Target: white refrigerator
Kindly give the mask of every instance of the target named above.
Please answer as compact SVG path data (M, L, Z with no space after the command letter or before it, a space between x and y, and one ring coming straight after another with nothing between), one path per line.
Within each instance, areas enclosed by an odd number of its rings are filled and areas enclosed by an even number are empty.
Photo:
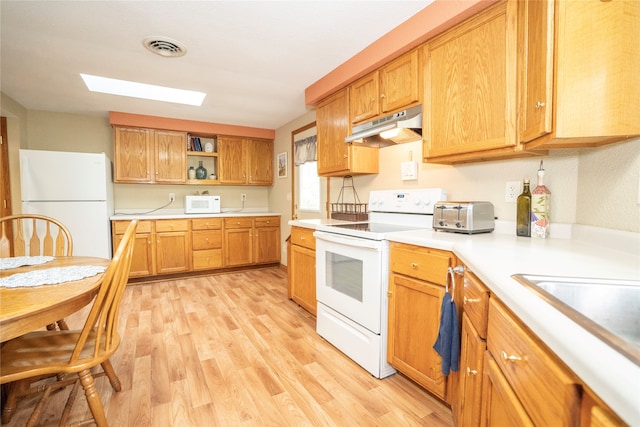
M111 259L112 255L110 217L114 214L112 167L110 159L103 153L84 153L20 149L20 165L22 212L50 216L60 221L70 230L73 241L73 256L93 256Z

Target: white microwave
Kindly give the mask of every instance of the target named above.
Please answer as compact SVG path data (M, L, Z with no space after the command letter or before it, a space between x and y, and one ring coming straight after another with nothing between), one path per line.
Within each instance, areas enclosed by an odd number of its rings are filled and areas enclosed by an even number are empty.
M185 198L185 214L213 214L221 212L220 203L220 196L202 195L187 195Z

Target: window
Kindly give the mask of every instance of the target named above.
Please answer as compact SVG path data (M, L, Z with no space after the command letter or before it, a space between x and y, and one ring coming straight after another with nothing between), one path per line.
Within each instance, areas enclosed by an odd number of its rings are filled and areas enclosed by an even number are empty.
M318 212L320 211L320 180L317 174L317 161L307 161L299 166L299 198L298 205L300 210Z

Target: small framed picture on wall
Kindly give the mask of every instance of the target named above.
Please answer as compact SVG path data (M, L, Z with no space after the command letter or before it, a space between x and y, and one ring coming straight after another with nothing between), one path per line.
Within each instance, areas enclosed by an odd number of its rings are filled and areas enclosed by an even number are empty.
M277 155L277 177L280 178L286 178L287 176L288 165L287 158L287 152L282 152Z

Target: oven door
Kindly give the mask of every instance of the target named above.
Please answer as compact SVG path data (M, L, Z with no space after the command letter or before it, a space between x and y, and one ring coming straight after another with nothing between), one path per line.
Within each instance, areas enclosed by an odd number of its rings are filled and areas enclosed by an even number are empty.
M383 295L386 291L388 286L388 244L386 240L378 241L317 231L313 234L316 238L316 290L318 302L323 304L363 327L376 334L380 334Z

